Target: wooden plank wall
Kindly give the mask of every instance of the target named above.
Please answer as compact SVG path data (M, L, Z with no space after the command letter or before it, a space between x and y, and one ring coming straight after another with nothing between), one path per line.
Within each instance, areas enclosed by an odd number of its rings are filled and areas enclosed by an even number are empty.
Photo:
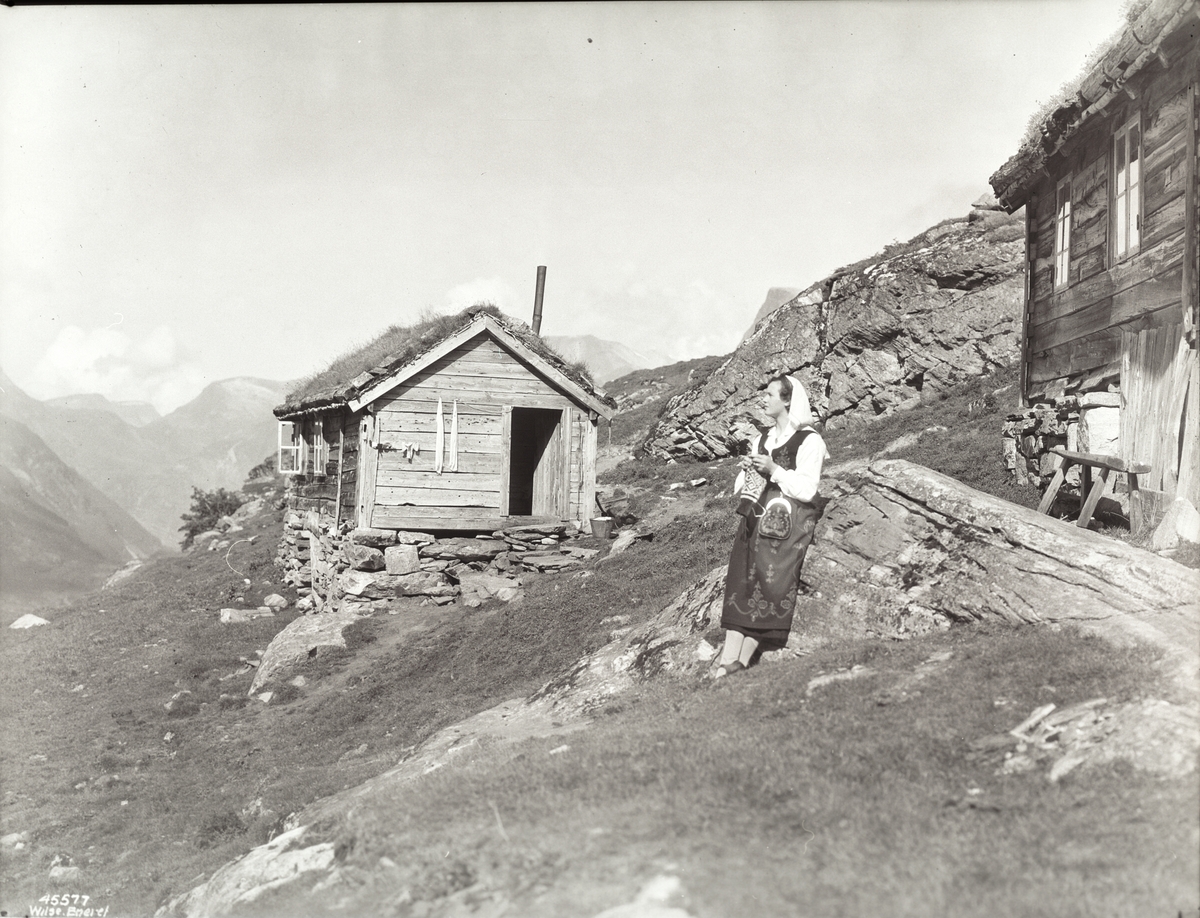
M504 441L512 407L559 409L574 416L580 414L574 403L488 336L480 336L451 352L370 406L376 417L379 444L370 521L375 527L421 529L487 529L507 525L508 454ZM458 472L434 472L437 398L443 402L447 458L453 402L457 400L459 417ZM421 449L411 460L403 456L402 448L411 442ZM558 439L560 450L573 446L574 437ZM564 512L569 505L566 499L560 503Z
M1182 335L1182 323L1170 326L1124 334L1122 344L1121 442L1123 457L1131 461L1148 463L1152 470L1144 479L1144 486L1174 495L1179 481L1183 452L1195 453L1196 445L1183 443L1184 414L1193 361L1189 359L1190 350Z
M1188 378L1188 384L1180 438L1181 453L1176 496L1188 499L1194 507L1200 508L1200 360L1196 360L1196 351L1193 349Z
M1187 162L1187 131L1196 53L1185 48L1175 51L1177 64L1167 71L1156 65L1145 75L1136 98L1106 114L1052 165L1052 172L1039 186L1027 240L1030 253L1030 313L1027 338L1029 357L1025 393L1030 402L1101 387L1120 379L1123 335L1179 323L1184 271L1184 239L1187 170L1196 166ZM1118 263L1110 263L1109 208L1113 130L1140 111L1143 133L1142 186L1143 214L1140 252ZM1055 183L1068 173L1073 177L1070 286L1055 293L1053 284Z

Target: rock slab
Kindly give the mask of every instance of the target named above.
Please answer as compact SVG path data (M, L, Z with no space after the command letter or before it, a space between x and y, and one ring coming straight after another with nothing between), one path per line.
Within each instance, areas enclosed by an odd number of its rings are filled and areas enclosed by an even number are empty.
M253 697L268 683L274 681L284 681L293 675L292 669L306 662L324 649L345 648L346 644L342 634L345 628L358 620L360 616L347 612L330 612L325 614L298 617L274 637L263 656L248 694Z

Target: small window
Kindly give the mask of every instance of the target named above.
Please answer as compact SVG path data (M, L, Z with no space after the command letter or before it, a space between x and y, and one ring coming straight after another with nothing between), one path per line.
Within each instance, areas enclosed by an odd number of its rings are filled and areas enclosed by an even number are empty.
M1128 257L1139 250L1141 229L1141 198L1140 177L1142 153L1141 148L1140 115L1118 129L1114 139L1113 177L1112 241L1114 261Z
M278 425L278 472L282 474L300 474L303 470L303 442L298 424L288 421L281 421Z
M1054 284L1055 290L1067 288L1069 281L1071 234L1071 206L1072 183L1069 176L1058 183L1056 195L1055 240Z
M323 419L317 418L312 421L311 427L312 433L312 453L313 459L312 474L319 476L325 476L328 457L328 446L324 437L323 424Z

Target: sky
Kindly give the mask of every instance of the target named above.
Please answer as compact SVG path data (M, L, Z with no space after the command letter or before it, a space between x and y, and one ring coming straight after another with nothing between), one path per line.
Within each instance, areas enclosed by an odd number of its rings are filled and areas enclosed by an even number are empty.
M547 266L543 335L591 335L682 359L732 351L772 286L800 288L948 217L965 215L993 172L1015 152L1031 115L1121 23L1121 0L834 0L796 3L313 5L290 6L0 7L0 368L36 399L91 391L172 411L212 382L239 375L287 381L311 374L388 327L486 300L529 322L538 264Z

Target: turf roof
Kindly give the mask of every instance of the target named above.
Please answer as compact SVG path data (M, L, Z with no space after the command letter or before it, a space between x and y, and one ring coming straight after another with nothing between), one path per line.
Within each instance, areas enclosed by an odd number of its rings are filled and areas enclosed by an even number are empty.
M1090 55L1081 73L1066 84L1032 116L1019 150L989 180L1000 203L1011 213L1024 204L1048 159L1102 106L1150 61L1154 60L1160 45L1178 27L1190 10L1196 7L1197 0L1131 0L1126 7L1126 24Z
M338 357L325 369L303 380L274 411L275 417L284 418L311 409L340 407L381 378L396 372L472 322L481 314L489 315L511 335L578 385L606 401L612 401L597 391L585 365L567 361L540 338L524 323L505 315L493 304L481 302L456 314L427 318L409 326L393 325L371 341Z

